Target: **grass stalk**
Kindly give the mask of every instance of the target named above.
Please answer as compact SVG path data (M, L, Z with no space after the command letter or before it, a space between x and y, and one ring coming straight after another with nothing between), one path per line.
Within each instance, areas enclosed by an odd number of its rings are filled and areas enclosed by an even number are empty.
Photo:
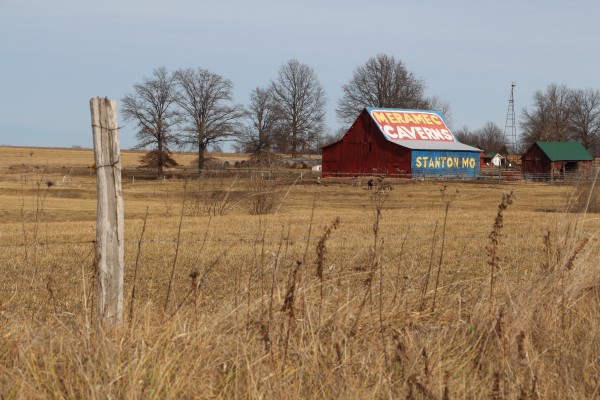
M448 211L450 206L450 202L447 202L446 205L443 225L442 230L441 246L440 250L440 254L436 276L433 296L432 303L431 312L435 311L437 295L438 290L439 286L439 281L443 262L445 242L446 236L446 230Z
M179 252L181 231L182 226L185 207L186 198L187 190L187 181L185 181L180 215L177 234L175 253L174 257L166 295L164 306L163 308L165 312L167 311L170 299L173 289L173 285Z
M349 332L349 336L354 337L357 333L357 331L364 308L368 299L371 299L373 278L378 266L378 244L379 240L380 224L382 216L382 210L385 200L383 193L378 191L373 194L373 202L375 214L372 227L373 237L373 244L371 248L371 257L370 264L368 267L367 276L364 281L365 291L361 301L353 324Z
M136 258L134 269L134 272L132 280L132 287L130 299L129 316L129 320L132 321L134 316L134 306L136 295L137 279L140 259L142 251L142 247L143 239L146 228L148 213L149 208L147 206L143 219L143 223L139 239L138 238Z
M393 297L391 303L394 304L398 298L398 294L401 292L400 287L402 264L405 246L408 238L411 232L411 228L409 227L403 236L402 243L401 241L400 251L396 263L396 271L395 288Z
M445 208L443 224L442 233L441 243L440 254L436 276L431 312L435 311L437 295L442 266L443 266L444 253L446 240L446 231L449 209L452 203L458 194L459 193L458 188L454 195L450 199L445 202ZM445 185L442 193L442 197L446 196L445 195Z
M419 310L424 311L426 303L426 297L429 283L432 271L435 249L437 234L438 225L439 221L436 221L434 229L432 234L430 255L428 268L423 286L421 293L421 298Z
M316 276L319 280L319 296L318 319L318 326L321 326L321 317L323 301L323 296L324 276L323 272L324 262L324 258L327 251L326 243L329 238L335 229L336 230L339 226L340 222L340 218L336 217L334 221L327 227L326 227L325 231L319 240L316 247L317 258L316 263Z
M487 248L488 258L488 264L490 268L489 299L489 311L492 312L494 305L494 298L495 276L496 272L499 267L500 258L498 255L498 250L499 240L501 236L504 225L504 213L508 207L508 206L512 204L514 200L513 190L508 192L503 192L501 201L498 205L496 217L491 231L488 237L490 241Z

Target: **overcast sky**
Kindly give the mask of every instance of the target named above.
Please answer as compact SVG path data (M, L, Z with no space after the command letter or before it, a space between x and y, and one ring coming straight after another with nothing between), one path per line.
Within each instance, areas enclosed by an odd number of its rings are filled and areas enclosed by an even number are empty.
M385 53L403 61L408 69L426 82L428 96L436 96L450 104L451 128L479 129L489 120L504 129L512 81L516 81L515 102L517 123L523 108L530 108L532 95L552 83L564 84L571 88L600 88L600 1L503 0L406 1L398 0L306 0L296 1L274 0L103 0L0 0L0 144L34 146L92 147L89 99L97 95L119 100L157 67L166 66L169 70L203 67L234 82L235 103L247 104L252 88L265 85L275 77L280 66L294 58L314 69L327 95L327 126L333 132L340 127L334 112L343 85L349 81L355 68L379 53ZM120 120L122 148L135 146L134 125Z

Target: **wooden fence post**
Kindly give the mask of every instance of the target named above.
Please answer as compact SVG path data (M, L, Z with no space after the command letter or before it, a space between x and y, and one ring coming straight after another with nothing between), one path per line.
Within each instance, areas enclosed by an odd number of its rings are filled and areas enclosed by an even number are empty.
M105 98L95 97L90 100L94 147L94 153L97 183L97 218L95 252L95 260L97 279L97 313L98 323L105 322L111 325L120 323L122 319L123 307L124 251L124 212L121 181L121 165L116 101Z

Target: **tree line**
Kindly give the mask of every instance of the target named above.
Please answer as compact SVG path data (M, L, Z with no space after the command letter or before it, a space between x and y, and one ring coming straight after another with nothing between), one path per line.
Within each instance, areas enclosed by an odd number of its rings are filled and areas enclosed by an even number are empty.
M566 86L553 83L547 86L545 91L537 90L533 96L533 106L532 110L523 109L520 125L522 134L521 143L525 149L536 141L561 141L572 140L580 142L594 155L600 155L600 90L591 88L583 89L573 89Z
M518 125L520 129L520 139L516 149L510 150L505 136L505 132L493 122L487 122L482 128L472 131L466 127L456 130L455 134L458 140L464 143L478 145L487 152L505 154L510 151L515 151L520 154L527 150L535 141L577 141L581 143L594 155L600 155L600 90L591 88L581 89L575 89L553 83L544 90L537 90L533 96L533 101L531 109L523 108L521 112L521 118Z
M250 92L248 105L234 104L233 99L233 82L220 75L203 68L168 71L166 67L157 68L122 99L122 114L125 120L136 123L137 147L148 150L142 158L142 164L156 168L158 178L162 177L164 168L176 165L171 153L175 148L193 150L198 154L198 175L201 176L205 166L205 154L209 148L218 149L221 142L232 141L236 150L261 156L276 153L290 154L294 157L300 154L319 152L322 146L338 139L343 135L364 107L431 109L441 111L448 123L452 117L449 104L435 96L427 98L425 81L408 70L402 61L386 54L378 54L356 68L350 80L342 86L342 97L337 101L336 115L344 127L334 134L327 133L325 123L325 93L313 68L293 58L279 68L276 76L264 86L258 86ZM521 151L537 140L578 140L595 154L600 154L600 91L592 89L576 90L551 83L544 91L536 91L532 110L523 109L520 124L521 132ZM459 141L467 144L478 145L488 152L507 153L508 145L503 131L494 122L488 122L482 128L472 131L465 127L454 132Z
M164 168L175 165L171 152L175 148L194 149L198 154L198 173L201 177L205 164L205 155L209 147L217 148L222 141L232 141L236 150L256 154L284 153L294 155L319 152L322 145L337 139L346 129L333 134L326 133L325 118L326 95L313 68L293 58L280 67L276 77L264 86L253 89L246 106L233 103L233 83L220 75L203 68L169 71L164 67L156 68L150 76L133 85L133 90L122 99L121 110L125 120L136 123L137 148L149 150L142 158L142 164L156 168L158 177L162 177ZM416 108L441 110L448 118L450 110L448 105L436 97L425 97L425 82L407 69L402 61L384 54L379 54L356 68L351 79L343 87L343 96L339 99L336 114L341 122L349 127L363 107Z

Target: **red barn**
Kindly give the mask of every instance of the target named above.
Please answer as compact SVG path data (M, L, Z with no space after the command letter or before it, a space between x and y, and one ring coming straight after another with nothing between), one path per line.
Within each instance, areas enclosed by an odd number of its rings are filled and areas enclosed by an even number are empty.
M442 176L475 177L479 175L481 150L458 142L447 126L441 114L435 111L376 108L366 108L359 115L345 135L338 141L322 148L322 177L370 175L381 175L401 177L430 176Z
M537 141L521 156L521 166L523 174L549 174L551 178L557 178L565 174L592 167L594 158L591 154L581 143L573 141L559 142L543 142Z

